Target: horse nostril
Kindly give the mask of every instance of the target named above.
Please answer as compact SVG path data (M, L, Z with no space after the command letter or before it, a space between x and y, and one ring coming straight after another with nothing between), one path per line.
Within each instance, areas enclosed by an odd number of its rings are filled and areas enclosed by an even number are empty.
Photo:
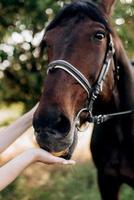
M59 138L60 136L62 137L66 136L70 130L71 126L70 120L66 117L66 115L58 110L59 109L49 107L49 109L46 109L45 112L39 113L34 117L33 122L33 126L35 130L36 133L38 133L38 135L57 135Z
M69 132L70 128L70 123L69 119L65 116L61 114L58 118L56 122L55 121L54 129L60 133L61 133L65 134Z

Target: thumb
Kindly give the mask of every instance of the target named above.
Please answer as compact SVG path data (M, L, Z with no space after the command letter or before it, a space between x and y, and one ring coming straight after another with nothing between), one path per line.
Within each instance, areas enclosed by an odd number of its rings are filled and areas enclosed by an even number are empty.
M53 161L55 164L58 163L56 164L60 163L58 164L69 165L74 165L76 162L73 160L66 160L62 158L56 157L54 155L53 160Z
M62 163L62 164L67 165L73 165L77 163L73 160L64 160Z

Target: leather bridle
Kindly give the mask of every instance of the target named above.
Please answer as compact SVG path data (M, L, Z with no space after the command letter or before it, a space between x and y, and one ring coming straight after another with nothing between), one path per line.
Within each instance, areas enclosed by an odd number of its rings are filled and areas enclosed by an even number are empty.
M111 35L109 35L109 42L105 58L104 63L101 70L97 80L95 84L92 87L91 85L87 79L78 69L68 62L64 60L55 60L50 63L49 62L47 73L52 72L56 69L61 69L65 71L73 77L83 88L86 91L88 99L88 103L86 107L81 109L77 114L75 122L77 123L82 112L86 111L87 113L88 111L88 117L87 115L86 121L99 124L111 119L118 117L123 117L134 113L134 110L130 110L121 112L113 113L102 115L93 116L92 114L93 110L93 106L95 101L102 90L104 81L109 70L110 65L111 61L113 58L115 51L113 40Z

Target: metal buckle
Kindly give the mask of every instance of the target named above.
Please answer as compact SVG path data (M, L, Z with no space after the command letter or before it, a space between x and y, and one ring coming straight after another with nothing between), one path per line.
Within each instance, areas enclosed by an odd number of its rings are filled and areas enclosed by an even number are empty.
M104 119L103 121L103 116L102 115L98 115L97 117L96 115L96 123L99 124L103 123Z
M99 115L95 116L91 116L89 119L89 122L96 123L96 124L100 124L104 122L105 120L105 115Z

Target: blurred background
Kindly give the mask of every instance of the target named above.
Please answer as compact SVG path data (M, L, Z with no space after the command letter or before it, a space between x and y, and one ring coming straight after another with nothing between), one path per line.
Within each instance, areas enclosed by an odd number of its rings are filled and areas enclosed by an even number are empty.
M46 54L39 58L38 48L44 32L45 28L62 6L70 1L61 0L57 1L51 0L40 0L36 1L30 0L0 0L0 128L3 128L11 123L25 112L32 108L39 99L41 93L47 59ZM96 200L100 199L96 181L96 175L95 168L92 163L89 148L89 144L93 125L90 125L87 131L79 135L79 141L73 158L78 161L76 167L47 166L37 163L27 168L20 177L4 190L0 194L0 200L52 200L56 199L63 200L87 200L89 199ZM121 39L130 59L134 60L134 0L118 0L115 6L114 14L111 20ZM36 145L33 134L33 129L31 128L9 148L0 156L0 164L3 164L13 157L26 149ZM127 186L123 186L121 189L121 200L126 200L134 199L134 192Z

